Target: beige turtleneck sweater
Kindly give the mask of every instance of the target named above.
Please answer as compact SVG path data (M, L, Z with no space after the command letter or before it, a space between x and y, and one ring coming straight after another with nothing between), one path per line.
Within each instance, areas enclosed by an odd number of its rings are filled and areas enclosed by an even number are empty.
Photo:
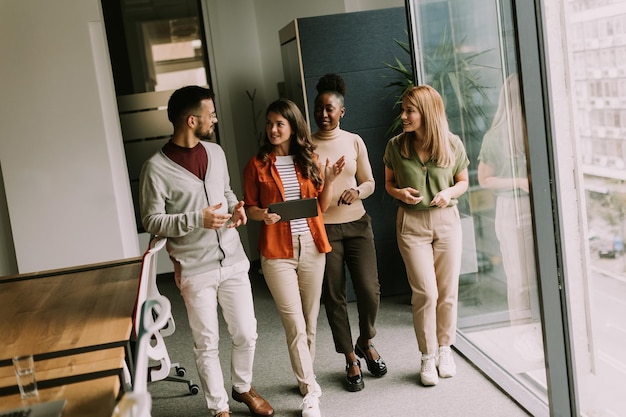
M333 185L334 192L332 198L330 207L323 213L324 223L329 224L335 224L351 222L359 219L366 213L362 201L373 193L375 188L375 183L365 144L363 140L359 135L343 130L338 126L331 131L325 131L319 130L312 135L312 141L317 147L315 151L319 156L319 161L323 167L328 157L331 164L338 160L341 156L345 156L345 166L342 173L338 176ZM360 198L350 205L343 204L337 205L339 198L344 191L351 188L358 189Z

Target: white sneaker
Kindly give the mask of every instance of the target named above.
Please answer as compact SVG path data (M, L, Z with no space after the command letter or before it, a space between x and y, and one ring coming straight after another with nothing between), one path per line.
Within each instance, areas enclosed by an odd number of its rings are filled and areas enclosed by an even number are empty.
M436 366L436 359L435 354L422 354L420 376L422 384L426 386L432 386L438 384L438 376Z
M312 394L319 398L320 397L322 396L322 392L321 387L316 381L314 391L310 394Z
M321 414L319 406L319 398L313 392L304 396L301 406L302 406L302 417L321 417Z
M440 346L438 353L438 368L439 376L443 378L447 378L452 377L456 375L456 367L451 349L449 346Z

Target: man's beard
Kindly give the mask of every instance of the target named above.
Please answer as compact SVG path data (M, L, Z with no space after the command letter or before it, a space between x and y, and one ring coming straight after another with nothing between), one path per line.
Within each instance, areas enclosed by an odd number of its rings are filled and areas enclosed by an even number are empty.
M200 140L207 141L211 141L213 138L213 133L214 133L213 129L207 130L209 131L202 132L202 125L201 125L196 128L196 129L194 133L196 137Z

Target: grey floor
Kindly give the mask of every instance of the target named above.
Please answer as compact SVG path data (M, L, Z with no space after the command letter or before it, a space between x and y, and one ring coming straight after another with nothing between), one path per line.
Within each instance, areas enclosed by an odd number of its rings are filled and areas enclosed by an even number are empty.
M419 384L419 354L412 325L408 296L383 297L377 325L378 335L373 341L389 367L389 373L381 378L373 378L364 367L365 390L354 393L346 392L342 386L344 358L335 352L327 320L322 306L318 322L317 353L315 364L317 378L322 388L321 409L323 417L373 416L384 417L399 416L528 417L527 413L462 357L455 353L458 372L456 378L442 379L436 387L425 387ZM270 294L261 276L251 275L259 333L255 360L254 386L273 405L276 417L300 417L301 398L291 369L282 326ZM179 362L186 368L188 377L199 384L193 357L193 348L183 302L171 276L162 274L158 279L160 291L170 299L176 324L176 333L166 339L172 362ZM209 416L202 391L197 395L190 395L186 385L167 381L150 382L149 389L153 397L153 417L196 416ZM221 333L220 354L227 389L230 393L229 337L223 324ZM251 415L245 405L231 401L230 406L233 417ZM350 303L352 324L355 330L356 316L355 304Z

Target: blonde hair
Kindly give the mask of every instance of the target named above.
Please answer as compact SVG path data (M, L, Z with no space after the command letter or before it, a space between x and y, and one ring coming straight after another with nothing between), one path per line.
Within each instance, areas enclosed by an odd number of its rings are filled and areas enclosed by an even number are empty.
M521 104L521 94L518 76L515 72L507 78L504 83L500 92L498 106L497 110L488 133L493 132L498 132L512 139L509 142L509 146L503 148L507 157L525 156L525 146L527 133L525 120Z
M435 89L428 85L419 85L411 88L403 95L402 100L406 100L420 112L422 119L422 124L424 127L423 148L430 151L432 159L436 162L437 166L444 167L448 167L454 163L454 155L449 138L450 132L443 101L440 95ZM400 140L401 155L405 158L409 158L412 139L413 135L405 133Z

